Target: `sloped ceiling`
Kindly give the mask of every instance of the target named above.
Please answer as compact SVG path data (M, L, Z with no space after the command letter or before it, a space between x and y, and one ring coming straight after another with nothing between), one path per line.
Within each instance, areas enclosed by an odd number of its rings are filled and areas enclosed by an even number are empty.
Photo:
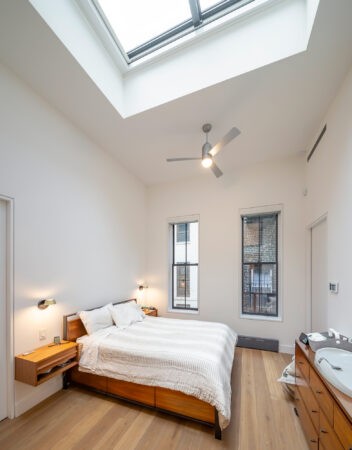
M203 140L201 125L210 121L214 127L209 139L213 144L235 124L243 133L217 156L217 162L226 174L232 170L252 163L285 156L307 150L329 104L352 63L352 31L350 24L352 13L352 2L348 0L331 1L321 0L307 51L186 96L129 118L123 119L36 12L27 2L2 2L0 6L0 59L101 147L114 154L119 161L147 185L181 179L205 173L198 162L171 164L165 162L165 157L199 156Z

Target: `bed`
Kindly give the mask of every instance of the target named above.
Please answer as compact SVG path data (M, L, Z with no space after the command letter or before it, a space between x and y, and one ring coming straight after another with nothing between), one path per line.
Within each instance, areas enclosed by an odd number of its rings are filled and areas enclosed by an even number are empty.
M79 366L71 370L65 383L70 382L84 386L99 392L203 423L214 428L216 438L221 440L221 432L229 423L231 411L231 374L237 335L230 328L223 324L190 320L170 319L159 317L149 317L124 329L111 326L88 335L80 318L75 313L64 317L64 339L71 341L77 341L80 345L81 350ZM136 301L132 299L121 303Z

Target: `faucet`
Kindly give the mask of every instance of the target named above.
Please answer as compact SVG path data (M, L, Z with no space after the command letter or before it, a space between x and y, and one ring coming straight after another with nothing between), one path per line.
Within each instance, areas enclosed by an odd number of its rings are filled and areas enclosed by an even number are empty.
M333 329L334 328L329 328L329 335L330 337L334 336L335 339L338 340L340 339L340 333Z
M333 364L329 362L327 358L323 357L322 357L320 358L319 358L318 362L320 365L322 361L325 360L330 366L333 370L337 370L341 371L342 369L341 367L333 365Z

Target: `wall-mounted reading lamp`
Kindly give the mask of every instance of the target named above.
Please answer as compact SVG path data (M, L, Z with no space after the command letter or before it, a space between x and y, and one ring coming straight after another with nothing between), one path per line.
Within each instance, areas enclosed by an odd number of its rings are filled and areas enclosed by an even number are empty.
M46 309L48 306L56 304L56 300L52 298L50 299L44 299L39 301L38 304L38 308L41 309Z
M143 290L148 288L148 286L144 285L139 285L138 289L141 291L143 291Z

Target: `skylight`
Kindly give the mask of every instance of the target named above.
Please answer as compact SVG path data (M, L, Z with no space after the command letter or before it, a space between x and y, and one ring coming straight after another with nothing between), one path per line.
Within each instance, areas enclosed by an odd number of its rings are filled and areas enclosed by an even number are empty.
M210 22L254 0L224 0L220 1L208 0L140 0L136 1L120 0L93 0L97 10L109 31L128 63L132 62L162 47L167 45L185 35L195 31Z

